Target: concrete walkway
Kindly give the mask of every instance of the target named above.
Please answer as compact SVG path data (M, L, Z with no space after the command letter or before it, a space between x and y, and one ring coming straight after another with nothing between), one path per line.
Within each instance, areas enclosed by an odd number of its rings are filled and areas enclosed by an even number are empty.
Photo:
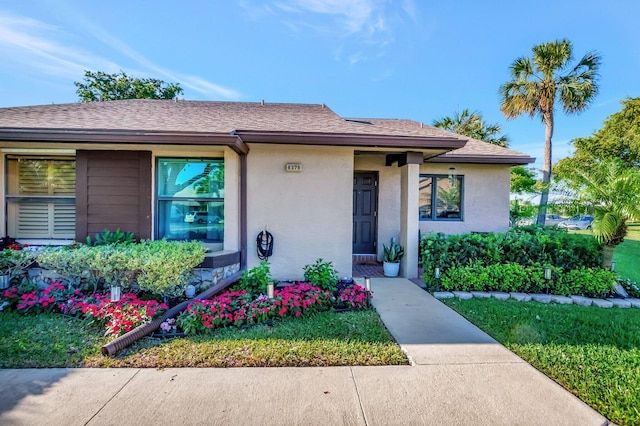
M607 423L606 419L409 281L402 279L372 279L373 301L385 324L413 361L413 366L305 368L173 369L52 369L0 370L0 425L146 425L167 424L208 425L306 425L310 424L387 425L485 425L489 424L520 425L601 425Z

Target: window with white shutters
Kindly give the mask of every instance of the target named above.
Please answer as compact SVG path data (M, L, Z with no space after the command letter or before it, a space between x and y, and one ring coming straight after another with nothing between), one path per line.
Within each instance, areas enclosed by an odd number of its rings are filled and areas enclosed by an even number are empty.
M75 187L76 179L75 158L18 156L8 156L7 161L7 232L10 237L18 238L75 239Z

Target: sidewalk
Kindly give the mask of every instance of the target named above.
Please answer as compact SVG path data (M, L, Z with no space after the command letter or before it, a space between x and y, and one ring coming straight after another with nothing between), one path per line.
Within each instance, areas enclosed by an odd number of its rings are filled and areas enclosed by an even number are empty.
M372 278L373 302L387 327L412 360L413 366L305 368L171 369L52 369L0 370L0 424L7 425L112 425L200 424L213 425L298 425L319 424L377 425L444 424L458 425L513 424L601 425L608 423L603 417L408 280Z

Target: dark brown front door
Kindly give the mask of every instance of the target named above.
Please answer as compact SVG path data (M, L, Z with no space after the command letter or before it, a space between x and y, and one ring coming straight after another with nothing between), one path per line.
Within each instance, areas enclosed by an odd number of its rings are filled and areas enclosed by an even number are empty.
M377 208L377 172L355 172L354 177L353 200L353 254L371 254L376 253Z

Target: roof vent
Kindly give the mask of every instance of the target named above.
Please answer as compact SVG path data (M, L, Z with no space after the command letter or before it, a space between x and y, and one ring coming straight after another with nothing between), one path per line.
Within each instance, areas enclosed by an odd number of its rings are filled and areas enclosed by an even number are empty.
M423 124L424 123L420 122L420 128L423 128Z
M264 106L265 104L264 98L262 101L261 99L261 105Z
M350 122L361 124L369 125L373 125L373 123L369 121L364 120L350 119L345 119L345 121Z

